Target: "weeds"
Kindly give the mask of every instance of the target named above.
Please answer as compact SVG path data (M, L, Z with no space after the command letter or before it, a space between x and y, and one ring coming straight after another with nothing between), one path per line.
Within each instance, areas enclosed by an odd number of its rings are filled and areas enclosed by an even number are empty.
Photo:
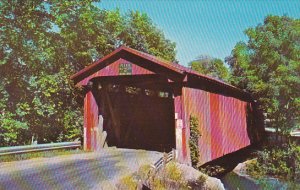
M181 170L175 162L170 162L159 171L157 173L153 171L149 165L141 166L138 172L132 175L124 177L117 186L117 188L122 190L129 189L136 189L141 186L141 182L146 183L152 188L150 189L165 190L178 189L185 190L192 189L192 187L198 187L198 188L202 187L207 179L205 175L201 176L195 181L191 183L185 181L183 174Z
M133 176L126 176L122 178L118 187L118 189L123 190L136 190L138 186L138 181L135 180Z
M170 162L170 163L166 165L165 170L165 172L166 178L171 180L178 181L182 180L182 172L177 166L175 162Z

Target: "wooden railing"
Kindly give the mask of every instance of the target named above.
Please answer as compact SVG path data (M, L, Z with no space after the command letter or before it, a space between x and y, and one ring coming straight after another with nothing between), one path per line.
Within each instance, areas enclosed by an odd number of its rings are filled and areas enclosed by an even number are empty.
M142 185L144 187L141 189L151 189L150 184L149 177L156 174L158 171L171 161L173 160L174 162L176 159L176 149L171 149L173 150L168 153L164 153L164 155L157 161L153 164L152 163L151 168L148 173L148 179L145 180Z
M168 153L164 153L163 157L162 157L156 162L152 165L151 164L152 169L157 170L158 170L163 166L170 162L171 160L175 160L176 154L176 150L174 149Z

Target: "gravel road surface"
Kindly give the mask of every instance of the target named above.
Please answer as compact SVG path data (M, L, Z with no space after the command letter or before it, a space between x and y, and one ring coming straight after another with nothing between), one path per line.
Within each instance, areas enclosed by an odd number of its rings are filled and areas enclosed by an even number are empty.
M153 163L159 159L162 155L162 153L152 151L125 149L109 148L98 152L94 152L78 154L58 156L49 158L37 158L28 160L8 162L0 163L0 190L21 190L36 189L40 190L49 189L53 189L57 190L62 189L101 189L106 190L115 189L115 185L120 178L137 170L141 165Z

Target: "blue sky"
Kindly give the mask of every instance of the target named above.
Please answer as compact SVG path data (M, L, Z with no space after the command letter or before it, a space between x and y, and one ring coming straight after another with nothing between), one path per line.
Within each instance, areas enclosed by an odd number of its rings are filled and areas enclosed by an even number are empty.
M300 0L294 1L222 1L178 0L133 0L129 1L121 0L102 0L99 6L105 9L112 9L119 8L123 14L129 10L138 10L147 13L154 23L165 33L166 37L176 43L177 58L182 65L186 65L192 60L203 54L212 56L224 60L225 57L229 55L235 44L239 41L247 41L247 38L243 32L247 27L255 27L257 24L262 23L265 17L270 14L275 15L285 15L296 18L300 18Z

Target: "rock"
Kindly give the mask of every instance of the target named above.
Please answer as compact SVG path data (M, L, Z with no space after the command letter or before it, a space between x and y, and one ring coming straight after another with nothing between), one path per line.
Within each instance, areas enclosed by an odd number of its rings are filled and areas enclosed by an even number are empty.
M183 172L183 176L185 179L187 181L191 183L196 182L199 178L201 176L205 179L206 179L203 185L203 188L201 189L206 189L211 190L209 189L216 190L225 190L224 186L221 181L221 180L204 174L201 172L189 166L182 164L177 163L178 167Z
M225 190L224 186L220 179L214 178L215 177L211 177L207 176L209 177L207 178L205 187L207 187L207 189L218 190Z
M250 159L252 160L248 160L242 163L239 163L233 170L233 172L237 174L238 175L243 176L247 175L247 165L251 164L252 163L257 161L257 159Z

